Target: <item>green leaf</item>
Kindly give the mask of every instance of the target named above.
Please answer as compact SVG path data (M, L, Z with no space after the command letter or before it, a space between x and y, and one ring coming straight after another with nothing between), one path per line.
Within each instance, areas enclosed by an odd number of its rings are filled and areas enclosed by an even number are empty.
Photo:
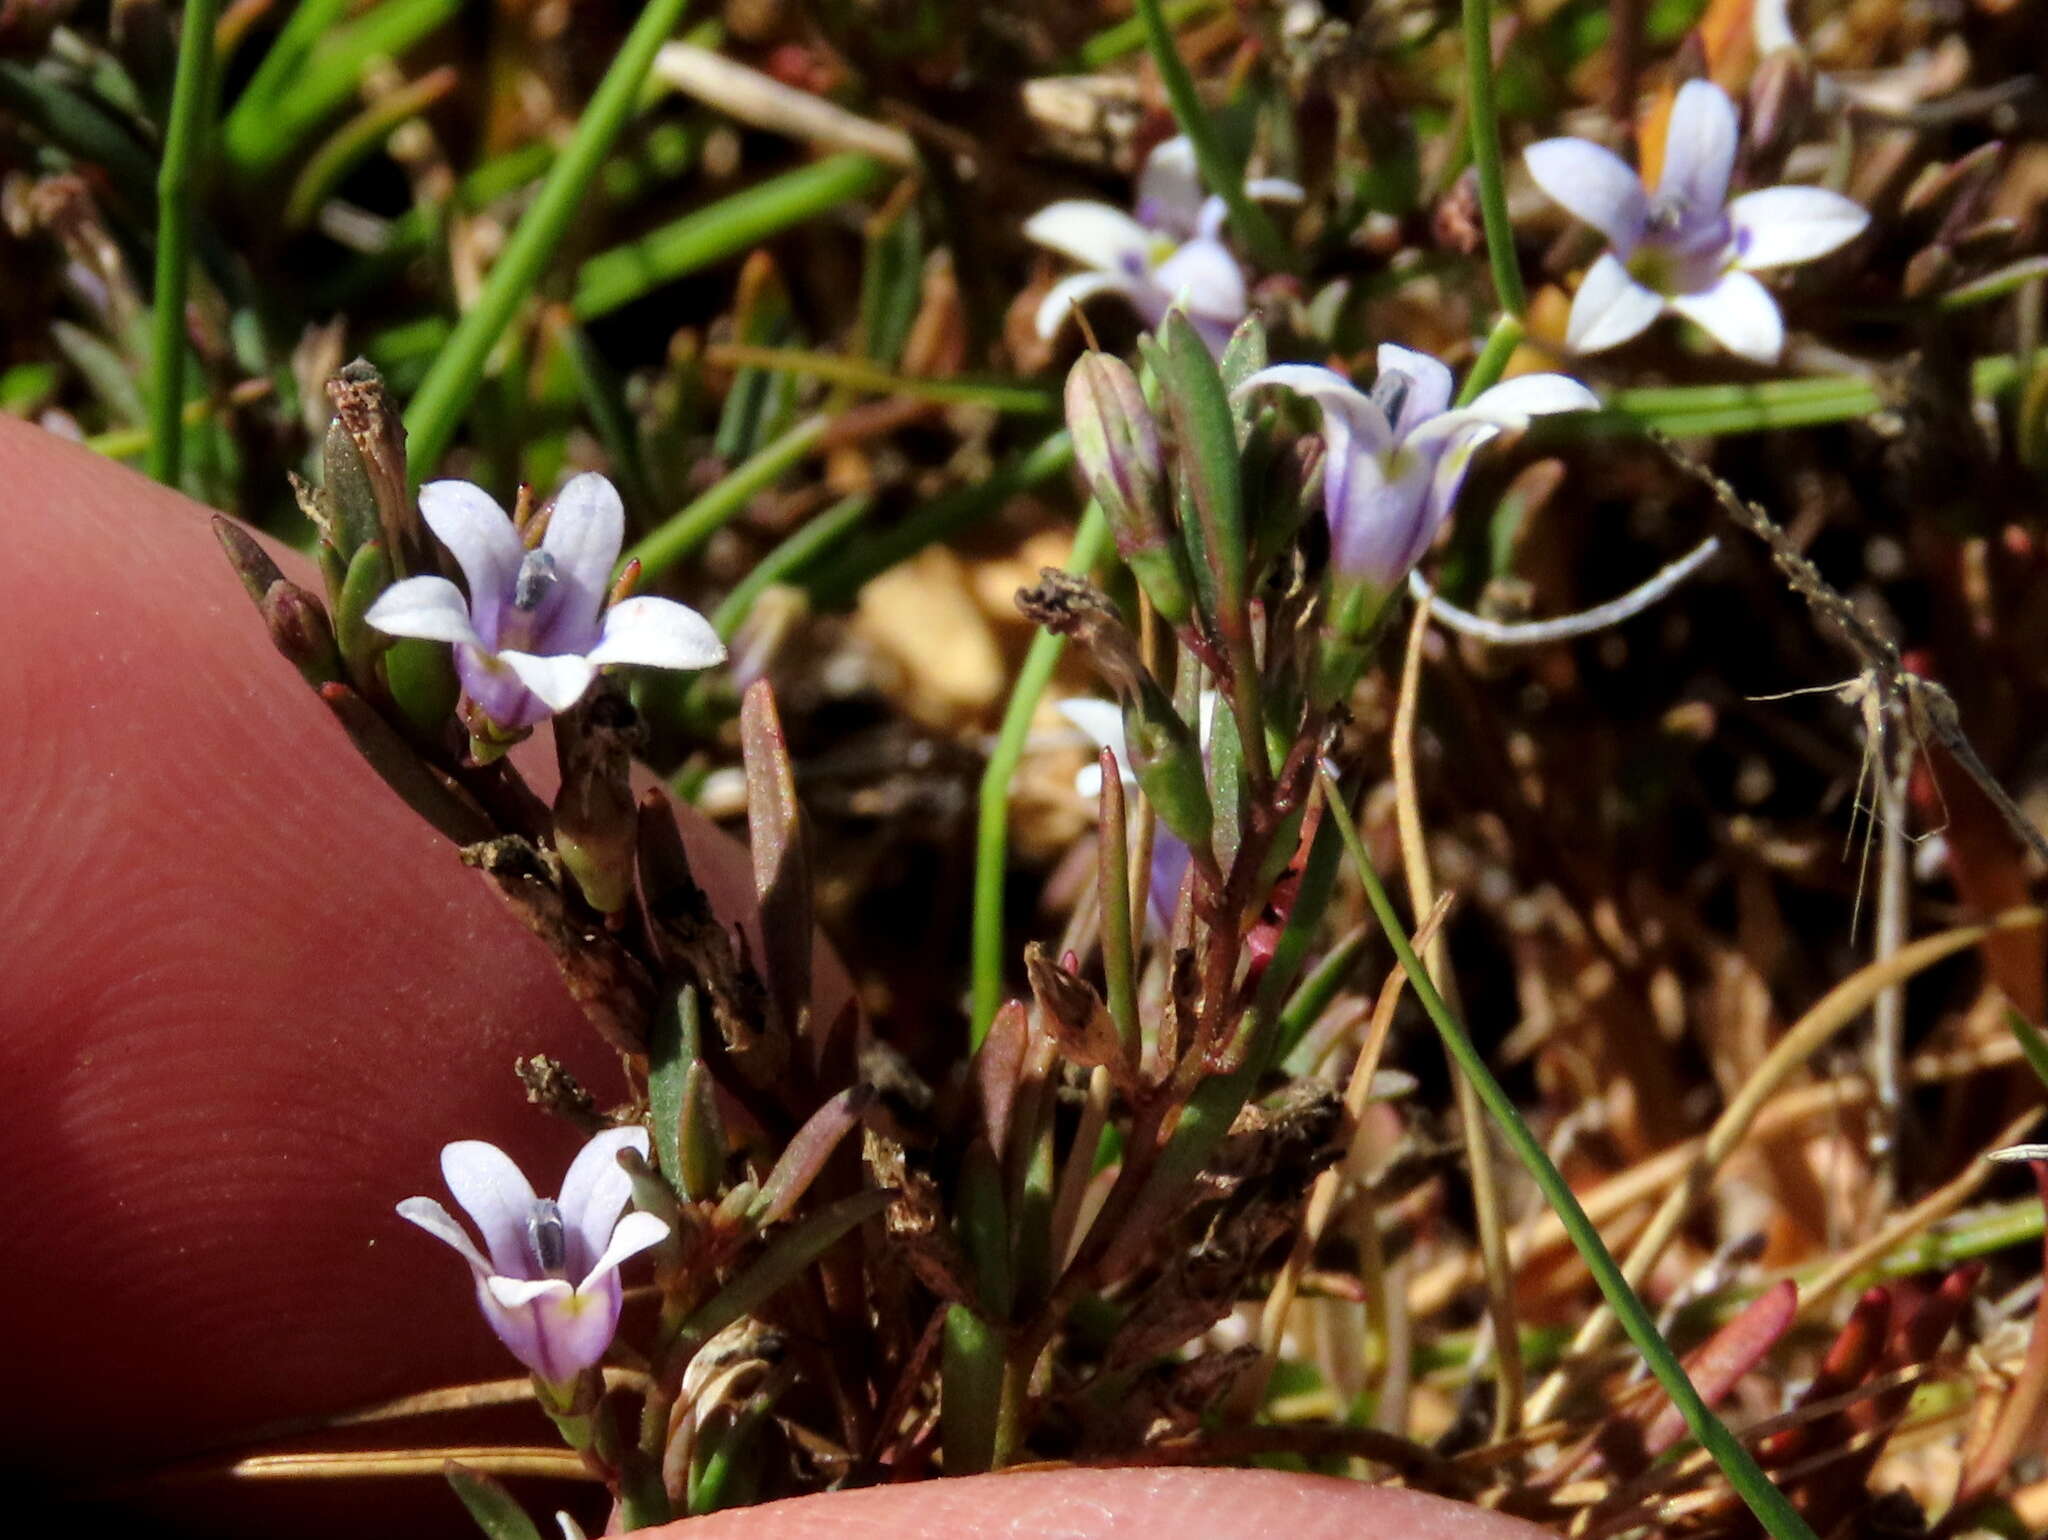
M1237 429L1221 374L1206 344L1183 315L1170 313L1163 329L1164 346L1149 353L1177 434L1180 463L1201 529L1203 552L1189 551L1198 574L1205 556L1216 581L1216 621L1227 636L1241 629L1248 559Z
M444 1475L483 1532L493 1540L542 1540L539 1530L506 1488L492 1476L450 1460L444 1466Z
M946 1470L950 1475L987 1471L994 1466L1000 1424L1004 1362L1001 1333L964 1305L949 1307L943 1330L940 1413L942 1450Z

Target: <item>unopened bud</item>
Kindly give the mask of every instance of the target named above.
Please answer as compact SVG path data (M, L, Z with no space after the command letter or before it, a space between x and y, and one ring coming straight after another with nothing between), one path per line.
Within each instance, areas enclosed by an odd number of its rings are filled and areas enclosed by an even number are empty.
M1122 556L1160 614L1170 625L1179 626L1190 612L1190 596L1178 543L1172 536L1165 460L1158 428L1135 375L1119 358L1092 350L1082 355L1069 374L1065 391L1065 412L1083 479L1104 510Z
M1194 732L1174 709L1170 700L1149 676L1144 676L1124 701L1124 725L1132 772L1159 818L1175 836L1196 852L1208 852L1213 828L1213 811L1208 791L1203 753Z
M274 644L315 689L342 678L342 662L327 611L315 595L282 577L273 582L258 604Z

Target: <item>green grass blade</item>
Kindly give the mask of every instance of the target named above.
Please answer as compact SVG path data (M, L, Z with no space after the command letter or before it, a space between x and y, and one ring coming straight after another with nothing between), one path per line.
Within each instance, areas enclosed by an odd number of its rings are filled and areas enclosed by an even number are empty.
M187 348L184 319L191 251L193 200L196 186L204 176L218 0L192 0L183 14L171 109L158 179L158 218L153 305L148 474L161 483L177 486L183 467L184 366Z
M433 471L451 441L484 376L487 360L559 247L598 170L628 118L659 46L673 33L690 0L649 0L583 113L574 134L493 267L473 308L465 314L414 396L406 414L411 472L416 480Z
M647 577L657 576L691 554L743 509L749 499L769 486L814 449L832 420L820 413L804 419L762 449L625 552L621 561L639 560Z
M1328 809L1378 920L1410 981L1411 987L1458 1065L1561 1221L1616 1317L1691 1431L1774 1540L1817 1540L1811 1528L1703 1400L1572 1191L1439 994L1409 940L1333 780L1323 772Z
M980 785L972 921L972 985L970 1025L972 1047L978 1050L1001 1002L1003 975L1004 920L1003 887L1007 864L1007 824L1010 786L1021 758L1032 720L1066 645L1064 638L1045 631L1034 638L1019 673ZM1081 574L1091 570L1109 549L1109 530L1099 505L1091 501L1077 531L1067 570Z
M1499 306L1508 316L1521 317L1527 305L1506 199L1492 55L1490 0L1463 0L1462 13L1471 150L1477 178L1488 254Z
M1246 193L1242 166L1227 152L1174 40L1161 0L1137 0L1136 8L1177 125L1190 140L1206 186L1225 200L1231 226L1252 257L1269 272L1286 272L1294 266L1292 250L1263 209Z
M578 319L587 321L607 314L673 280L754 247L791 226L875 189L893 174L885 164L860 154L841 154L802 167L735 194L628 243L590 258L579 269L573 303Z

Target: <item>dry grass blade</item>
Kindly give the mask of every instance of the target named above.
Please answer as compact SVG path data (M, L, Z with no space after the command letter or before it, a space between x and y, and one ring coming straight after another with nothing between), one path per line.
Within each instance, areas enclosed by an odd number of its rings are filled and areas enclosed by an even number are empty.
M1452 1065L1454 1091L1467 1157L1485 1282L1495 1370L1494 1435L1503 1436L1520 1421L1524 1382L1506 1224L1486 1118L1473 1085ZM1400 691L1390 746L1404 874L1413 914L1432 914L1437 907L1417 788L1414 747L1423 650L1429 633L1431 606L1417 605L1403 657ZM1456 982L1442 937L1435 934L1417 948L1431 976L1454 1010L1459 1008Z
M1781 1038L1714 1123L1678 1186L1672 1190L1628 1255L1623 1270L1633 1285L1646 1277L1720 1167L1739 1145L1773 1093L1834 1035L1856 1021L1883 990L2005 928L2043 923L2043 910L2028 908L2003 914L1987 924L1959 927L1908 945L1892 957L1859 970L1829 991ZM1571 1342L1573 1358L1593 1352L1611 1339L1616 1323L1605 1308L1593 1311ZM1561 1368L1544 1381L1525 1409L1525 1423L1547 1418L1569 1383L1568 1371Z

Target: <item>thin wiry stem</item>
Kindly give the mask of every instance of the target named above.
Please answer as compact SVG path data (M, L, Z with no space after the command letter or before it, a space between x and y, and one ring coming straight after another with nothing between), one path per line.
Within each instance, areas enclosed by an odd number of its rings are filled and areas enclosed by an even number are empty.
M1527 306L1506 200L1497 105L1494 88L1490 0L1463 0L1463 29L1471 142L1489 259L1500 308L1510 317L1520 317Z
M182 472L186 300L190 257L193 195L203 178L212 96L212 67L219 0L192 0L184 12L170 113L157 185L158 213L153 312L148 473L157 481L175 486Z
M1627 593L1590 609L1544 621L1500 623L1463 610L1438 596L1419 572L1410 572L1409 591L1419 605L1427 606L1432 619L1457 632L1497 646L1534 646L1585 636L1623 622L1653 606L1695 573L1719 550L1719 538L1709 537L1685 556L1673 562Z

